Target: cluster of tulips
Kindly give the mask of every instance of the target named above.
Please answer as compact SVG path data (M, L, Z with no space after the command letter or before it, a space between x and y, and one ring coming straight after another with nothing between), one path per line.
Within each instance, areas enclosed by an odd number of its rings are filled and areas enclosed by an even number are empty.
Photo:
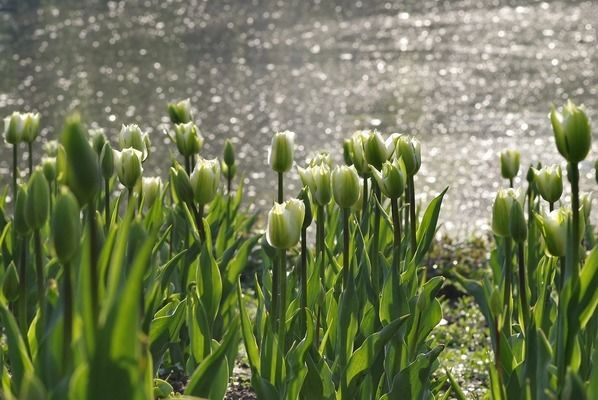
M561 165L530 167L526 176L527 190L513 189L513 180L519 174L520 154L515 150L505 150L500 155L501 174L509 183L509 188L499 190L493 205L492 226L497 245L491 256L491 275L483 282L476 282L457 275L457 279L476 299L490 327L495 362L490 366L490 396L494 399L568 399L572 398L591 399L598 396L598 317L595 312L598 301L598 256L593 229L590 222L591 196L580 194L579 179L579 164L585 160L591 148L591 132L590 123L584 109L569 101L560 112L553 108L550 118L558 151L567 163L567 175L571 189L571 205L566 205L561 199L564 190Z

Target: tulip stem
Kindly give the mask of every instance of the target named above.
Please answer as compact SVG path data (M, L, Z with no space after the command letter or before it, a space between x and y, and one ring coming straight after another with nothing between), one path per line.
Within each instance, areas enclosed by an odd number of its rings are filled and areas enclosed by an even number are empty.
M376 293L379 293L380 275L378 259L379 249L379 242L380 220L381 216L380 205L381 202L380 189L377 183L373 179L372 185L374 200L374 222L371 246L370 251L370 256L372 271L371 270L373 287Z
M66 262L63 266L63 270L64 274L63 278L64 280L63 284L64 298L63 339L63 366L66 371L70 352L70 347L72 339L73 311L73 294L70 262Z
M19 324L23 337L27 337L27 311L28 307L27 290L27 254L28 240L24 236L20 244L19 267L19 305L19 314L18 316Z
M99 310L99 275L97 262L98 257L97 236L95 214L95 210L93 207L94 202L89 202L87 213L88 221L88 226L90 234L90 282L91 298L92 318L95 326L97 327Z
M286 249L280 249L279 268L280 268L279 275L280 282L279 283L279 309L280 313L279 318L279 344L284 354L286 354L286 348L285 344L286 340L286 295Z
M549 210L551 213L554 209L554 202L549 202Z
M409 206L410 216L409 215L410 229L411 251L412 256L415 255L417 243L416 234L416 221L415 198L415 194L414 179L413 175L409 175L408 178Z
M343 226L343 237L344 241L343 254L343 287L347 289L351 275L350 268L349 251L350 239L349 224L350 208L342 208Z
M512 188L514 187L513 180L513 178L509 178L509 187Z
M308 275L307 268L308 270L307 259L307 228L302 226L301 235L301 296L301 306L305 311L307 308L307 283Z
M507 330L507 337L510 337L511 333L511 291L512 269L512 243L510 237L505 237L504 242L505 253L504 266L504 288L503 297L505 313L505 327Z
M45 313L46 303L45 289L42 253L41 239L40 230L35 228L34 233L34 238L35 258L37 281L37 288L38 302L40 309L41 320L42 322L41 326L44 326L43 322Z
M528 317L529 311L527 296L526 273L525 269L524 242L517 243L518 249L519 289L522 323L523 321L523 331L529 327Z
M365 235L368 223L367 222L368 212L367 208L368 204L368 177L364 175L363 177L363 181L362 208L361 213L362 211L362 219L361 223L362 227L362 231L363 229Z
M392 198L391 201L392 218L393 222L394 242L394 267L400 270L401 252L401 228L399 211L398 202L398 198Z
M110 213L110 184L109 179L104 179L105 187L105 211L105 220L106 230L108 231L110 227L110 218L111 220Z
M570 264L572 269L568 272L569 276L576 277L579 271L579 255L580 235L579 228L580 224L579 219L580 219L579 208L579 174L578 163L570 163L569 172L570 170L570 178L572 198L572 239L571 257L572 259Z
M278 189L277 202L280 204L284 203L283 202L283 172L278 172Z
M28 160L29 164L29 176L31 176L33 172L33 151L32 142L29 142L28 145L28 150L29 156Z
M18 168L18 144L16 143L14 144L13 145L13 175L12 173L13 195L12 200L15 205L15 210L16 208L17 184ZM16 235L15 238L16 240Z
M322 286L324 289L325 279L325 260L324 262L325 254L325 207L319 204L317 209L316 232L316 237L317 259L319 256L320 262L320 267L319 269Z
M185 161L185 170L188 176L192 175L191 174L191 163L189 155L184 157Z

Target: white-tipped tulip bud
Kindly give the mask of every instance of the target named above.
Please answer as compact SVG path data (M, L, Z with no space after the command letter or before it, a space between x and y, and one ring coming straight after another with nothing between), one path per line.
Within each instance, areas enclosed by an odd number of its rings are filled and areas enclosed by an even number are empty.
M175 140L178 150L183 156L188 157L199 153L203 146L204 140L197 127L193 122L175 124Z
M27 191L27 187L24 185L19 185L16 197L15 205L14 218L13 225L16 232L20 237L24 237L30 234L31 229L26 220L26 216L27 200L28 196Z
M561 155L568 161L572 163L577 163L585 159L591 147L591 130L590 123L583 107L577 107L570 99L559 114L553 105L550 116L557 148Z
M272 169L277 172L282 173L289 171L292 168L294 156L294 141L295 133L290 131L286 131L282 132L278 132L273 136L271 146L269 150L268 157L269 164Z
M145 161L149 155L151 145L148 134L143 132L138 125L134 124L128 125L122 125L119 138L119 143L122 149L133 148L141 153L141 157L140 161Z
M59 142L56 140L49 140L43 145L43 149L47 156L52 157L56 157L61 146Z
M311 166L305 169L298 167L298 171L303 185L308 187L316 204L323 206L327 205L330 201L332 197L331 176L331 171L326 163L314 166Z
M50 183L54 182L57 176L56 157L43 157L41 162L43 173L47 181Z
M189 99L185 99L177 102L169 103L168 106L168 111L171 122L174 124L188 123L188 122L192 121L192 117L190 101Z
M343 142L343 157L345 164L349 166L353 165L353 144L352 139L345 139ZM598 174L597 172L597 176L598 178Z
M228 139L225 142L224 146L223 155L223 163L229 167L235 165L235 151L233 143Z
M100 128L96 128L94 129L89 129L88 133L89 135L90 144L98 156L99 157L104 145L108 141L105 134L104 129Z
M190 177L190 181L195 201L200 205L205 205L211 202L216 196L218 192L218 188L220 181L220 162L216 159L208 160L200 158L197 163Z
M25 143L32 143L36 139L39 134L40 130L40 117L39 113L27 113L22 116L24 123L22 138Z
M171 188L173 188L177 199L182 202L188 204L192 203L193 199L193 190L191 186L190 179L186 172L180 164L176 164L176 167L171 167L170 171L171 181Z
M106 142L103 147L100 153L100 164L102 176L106 181L112 177L114 173L114 155L113 151L109 142Z
M130 148L126 148L121 151L113 150L114 165L120 182L129 190L132 190L135 185L141 177L143 170L141 162L142 154L143 153L131 147Z
M415 137L407 136L400 136L397 141L397 146L395 152L395 157L400 157L403 161L407 175L410 176L414 176L419 170L421 166L421 146L419 141Z
M25 206L25 219L28 226L33 230L39 230L44 226L48 218L49 212L50 192L48 183L40 167L38 167L33 173L28 183L27 198Z
M369 133L366 143L365 148L365 153L366 159L369 165L373 166L378 172L382 167L383 163L389 159L393 152L392 146L392 142L390 143L385 142L380 133L375 131ZM387 148L387 144L391 144L391 148Z
M508 179L514 179L517 175L519 171L520 163L520 151L513 149L506 149L500 153L500 160L501 174L503 178Z
M360 191L360 179L354 166L349 167L347 166L337 166L332 173L332 177L333 195L336 202L341 208L352 208L359 201Z
M527 224L524 213L522 203L518 201L513 201L511 209L510 221L509 228L511 236L515 242L520 243L524 242L527 237Z
M500 189L497 193L493 206L492 219L492 229L495 235L503 237L511 237L510 227L511 213L513 202L518 201L521 196L519 191L512 189Z
M572 214L570 210L565 208L561 208L544 215L535 214L536 215L541 227L542 233L546 246L546 252L550 255L556 257L562 257L566 255L567 233L567 229L569 220Z
M25 122L24 115L18 112L13 112L11 115L4 118L4 138L5 142L10 144L15 145L23 141L23 134Z
M308 161L308 165L311 167L323 165L326 165L327 167L332 168L332 160L329 152L320 152L315 155Z
M276 203L270 211L268 215L267 232L266 237L268 242L272 247L280 249L289 249L296 245L299 241L305 213L305 206L302 200L296 199L291 199L282 204Z
M406 175L402 161L395 159L393 162L387 161L383 164L381 172L372 167L371 170L373 176L376 180L380 189L384 195L391 199L399 198L404 192L405 187Z
M539 170L533 168L534 178L534 182L539 193L542 198L549 203L553 203L559 200L563 191L562 171L560 165L554 165L546 167Z
M161 195L162 189L162 181L160 177L142 177L142 186L143 202L145 207L149 209Z
M352 145L352 161L353 165L358 173L362 176L368 176L369 172L369 165L366 159L366 153L365 149L366 145L369 135L369 131L358 131L353 134L351 139Z

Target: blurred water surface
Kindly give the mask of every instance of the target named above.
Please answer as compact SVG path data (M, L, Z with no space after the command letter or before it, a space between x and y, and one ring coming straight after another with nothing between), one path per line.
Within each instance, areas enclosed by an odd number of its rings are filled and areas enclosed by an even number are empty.
M174 148L162 131L169 127L164 105L169 101L189 97L194 107L196 119L206 139L204 157L219 156L225 139L232 138L237 145L240 168L255 206L267 208L274 195L274 177L267 166L266 156L272 132L286 128L297 132L297 160L301 163L316 150L334 151L340 161L343 138L360 128L376 128L383 132L415 133L422 142L424 163L416 182L423 202L447 186L451 187L441 216L445 231L458 235L488 230L488 209L498 185L497 151L514 145L522 150L523 178L530 161L559 162L547 116L551 102L562 103L568 96L586 105L594 119L598 118L597 38L598 2L554 1L550 2L483 0L438 1L420 0L397 1L365 0L350 1L264 0L211 1L203 0L136 0L120 1L80 0L0 0L0 116L16 110L35 110L42 114L45 137L56 138L66 114L78 109L92 126L104 127L114 141L121 123L137 123L150 133L154 149L145 174L164 174ZM591 189L593 172L589 161L582 166L583 186ZM0 175L8 174L10 152L0 149ZM294 193L299 185L294 170L288 193Z

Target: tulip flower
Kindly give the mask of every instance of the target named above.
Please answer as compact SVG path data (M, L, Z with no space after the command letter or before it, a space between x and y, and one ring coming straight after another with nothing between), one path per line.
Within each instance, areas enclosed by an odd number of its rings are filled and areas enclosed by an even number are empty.
M25 115L18 112L13 112L11 115L4 118L4 134L3 134L5 142L13 145L13 146L23 141L23 133L25 125Z
M23 124L22 139L25 142L29 144L35 140L39 134L40 130L40 117L39 113L27 113L22 115L23 120Z
M502 177L510 181L512 187L512 181L517 175L519 170L520 162L520 153L518 150L510 149L506 149L500 153L500 157L501 173Z
M539 170L533 168L534 178L534 182L539 193L544 200L550 203L552 209L552 204L559 200L563 191L562 173L560 165L555 165L546 167Z
M397 199L403 194L405 186L406 176L405 168L401 161L396 159L392 162L388 161L384 162L381 173L373 167L371 167L372 176L376 179L379 187L384 195L392 199Z
M591 132L590 123L583 108L576 106L570 99L560 113L553 107L550 116L558 152L568 161L572 163L578 163L586 158L591 146Z
M43 146L44 151L46 155L52 157L56 157L60 147L61 147L60 143L56 140L48 140Z
M149 137L147 133L142 132L138 125L134 124L128 125L122 125L119 138L119 143L122 149L131 148L137 150L141 153L141 157L140 161L145 161L149 155L150 149L150 142Z
M294 142L295 132L285 131L283 132L277 132L273 137L271 145L269 149L268 156L269 164L273 170L279 173L289 172L293 164L294 152Z
M319 152L308 161L308 165L311 167L319 166L324 165L328 167L328 168L332 168L332 160L329 152Z
M402 136L397 140L396 153L396 157L400 157L403 161L408 176L412 176L416 175L420 168L421 164L421 146L419 141L415 137L409 136Z
M64 264L70 262L73 258L78 250L82 231L79 206L75 197L67 188L63 187L60 193L57 197L52 216L51 226L52 240L57 258Z
M179 151L183 156L188 157L198 154L203 146L204 140L197 127L193 122L188 122L186 123L176 124L174 128L175 130L175 142Z
M98 158L107 140L104 130L101 128L89 129L89 136L90 144L98 156Z
M48 183L51 183L55 181L57 175L56 164L56 157L43 157L41 162L42 166L43 173Z
M332 173L332 181L333 195L336 202L341 208L351 209L359 199L359 191L360 187L359 182L359 176L354 166L349 167L344 165L342 166L337 166Z
M144 206L149 209L155 202L160 196L162 191L162 181L160 177L142 177L142 190Z
M561 208L546 214L538 214L536 215L541 227L542 233L546 246L546 250L547 254L556 257L562 257L566 255L567 232L567 226L569 219L571 216L571 210L566 208Z
M394 151L393 147L394 143L393 138L388 138L391 140L384 140L378 131L370 131L365 144L365 157L368 164L379 170L382 168L382 164L389 159Z
M358 131L353 134L351 139L352 143L351 147L352 153L352 161L353 165L356 169L360 176L365 177L369 174L369 166L366 157L366 153L365 149L366 145L369 135L369 131Z
M514 201L520 201L521 194L518 190L510 189L500 189L497 193L493 206L492 215L492 229L495 235L505 237L511 237L510 227L511 211Z
M17 300L19 296L19 285L20 287L19 277L14 262L11 261L6 270L4 275L4 279L2 283L2 291L5 297L9 302L13 302Z
M192 117L190 101L189 99L185 99L178 102L168 103L168 112L172 123L175 124L187 123L192 121Z
M512 237L515 242L520 243L524 242L527 236L527 224L524 213L522 203L518 201L513 201L510 212L509 227L510 236Z
M229 167L235 165L235 151L234 146L228 138L225 142L223 154L223 163Z
M141 152L133 148L126 148L121 151L113 150L114 165L119 181L130 191L131 191L142 175L143 169L141 162L142 154Z
M349 166L353 165L353 155L352 140L350 139L345 139L343 142L343 157L345 164Z
M25 206L25 221L32 230L40 230L45 224L49 214L49 209L50 193L48 183L40 167L33 172L28 184L28 194Z
M171 168L170 171L171 180L174 191L178 200L186 204L191 204L194 196L189 177L185 171L180 164L175 165L177 166Z
M282 204L276 203L268 214L267 231L267 241L273 247L279 249L289 249L296 245L299 241L302 226L305 215L305 206L301 200L297 199L291 199Z
M209 203L216 197L220 180L220 165L217 159L208 160L200 158L195 168L190 177L190 181L195 201L201 206L203 206Z
M25 185L20 185L17 191L16 199L15 203L14 220L13 222L14 228L18 236L23 237L30 235L31 229L26 221L26 216L27 193L27 189Z
M323 206L327 205L330 201L332 196L331 187L331 173L330 169L326 163L323 164L309 167L305 169L298 167L298 171L303 185L308 187L316 204Z

